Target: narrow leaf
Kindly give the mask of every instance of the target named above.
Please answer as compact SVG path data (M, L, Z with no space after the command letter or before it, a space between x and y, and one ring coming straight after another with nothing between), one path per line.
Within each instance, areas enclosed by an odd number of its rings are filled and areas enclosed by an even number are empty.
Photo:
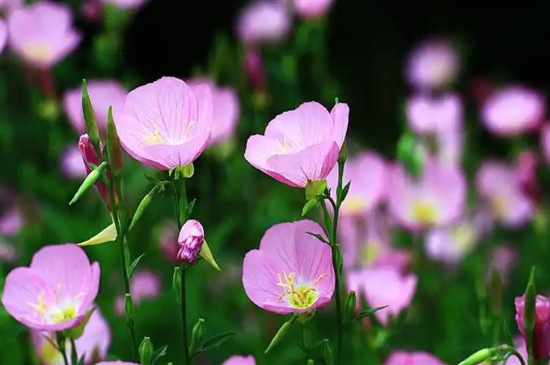
M69 203L70 206L75 203L90 187L94 185L101 176L108 166L108 164L104 161L96 168L90 172L81 185Z
M199 350L196 352L198 353L207 351L209 349L214 348L219 346L229 339L233 336L237 334L236 332L228 331L227 331L215 335L206 340Z
M200 256L218 271L222 271L221 270L214 258L210 249L206 241L206 239L203 244L202 248L200 252Z
M103 244L103 243L115 241L117 237L117 232L114 223L113 223L107 227L97 234L89 239L85 241L78 243L78 246L86 246Z
M145 255L145 253L143 253L134 260L130 265L128 269L128 274L130 278L132 277L134 273L137 266L141 260Z
M368 317L372 315L378 311L388 307L387 305L385 306L375 308L371 308L364 310L357 315L354 319L357 320L359 320L363 318Z
M87 83L86 79L83 79L82 84L82 107L86 130L91 141L94 145L98 145L99 141L99 132L92 105L88 92L87 87Z
M322 235L310 232L307 232L307 234L308 234L315 237L316 238L322 242L329 244L329 243Z
M160 187L161 186L157 184L150 190L148 194L145 195L139 204L132 218L130 225L129 229L130 231L141 217L148 206L152 200L154 196L158 191Z
M297 317L296 316L292 316L291 318L282 325L274 336L270 343L264 352L266 354L271 351L272 348L281 341L288 332L292 324Z
M167 352L167 345L166 345L156 349L151 358L151 365L155 365L156 363L160 358L165 356Z

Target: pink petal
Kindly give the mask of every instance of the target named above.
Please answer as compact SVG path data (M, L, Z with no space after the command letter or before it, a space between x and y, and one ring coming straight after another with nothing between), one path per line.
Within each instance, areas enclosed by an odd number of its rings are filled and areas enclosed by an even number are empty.
M345 103L337 103L333 108L331 112L331 116L333 120L334 125L333 134L333 139L338 145L341 148L344 142L346 135L348 126L349 116L349 106Z
M308 181L325 179L337 162L339 154L339 149L337 143L330 141L325 141L307 148L295 154L281 155L274 156L268 159L267 164L269 168L293 183L294 186L305 187Z

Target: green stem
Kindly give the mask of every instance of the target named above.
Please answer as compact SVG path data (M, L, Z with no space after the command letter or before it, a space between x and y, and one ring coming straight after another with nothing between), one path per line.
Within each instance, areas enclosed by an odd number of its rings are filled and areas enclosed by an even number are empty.
M173 180L174 196L174 208L178 229L180 229L188 218L187 210L188 204L186 190L186 184L185 179L181 178L181 181ZM188 342L187 321L186 289L186 272L187 268L185 264L181 264L181 271L182 276L181 285L181 298L180 302L181 308L182 333L183 339L183 360L184 365L188 364L190 361ZM181 182L181 184L177 183Z
M526 365L524 360L520 353L514 348L510 346L506 345L502 345L504 346L500 346L500 350L501 349L510 353L511 355L516 357L519 361L521 365Z
M133 308L133 300L131 296L130 285L130 281L126 256L127 247L125 247L126 243L124 239L125 233L122 229L120 219L118 212L118 208L115 204L115 196L121 197L117 193L115 185L116 183L113 178L113 173L109 170L111 178L108 185L110 193L110 201L112 209L112 217L117 232L117 236L116 240L119 250L120 261L125 293L125 302L127 297L132 303L131 308ZM135 327L134 313L126 313L125 309L127 327L130 333L133 351L136 362L139 358L137 338Z
M72 338L70 338L71 348L71 361L73 365L79 364L78 363L78 356L76 348L75 340Z
M63 359L64 365L69 365L68 359L66 354L65 341L66 341L64 336L60 335L58 335L57 337L56 335L57 347L58 349L61 354ZM61 336L61 340L60 342L60 338Z
M337 203L334 214L334 218L331 222L325 200L322 200L321 203L325 220L325 228L329 235L329 242L332 252L332 262L335 275L335 287L337 319L337 337L336 358L337 364L341 364L341 358L343 338L343 318L340 287L341 277L340 267L338 257L340 257L340 251L336 239L339 206Z

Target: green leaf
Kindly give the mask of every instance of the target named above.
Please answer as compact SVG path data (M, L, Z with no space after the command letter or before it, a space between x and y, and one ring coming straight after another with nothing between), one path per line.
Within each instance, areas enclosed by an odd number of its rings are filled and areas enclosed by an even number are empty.
M69 206L73 204L91 187L96 183L108 166L107 162L103 161L98 167L94 169L90 172L82 183L77 191L69 203Z
M155 365L156 363L160 358L165 356L167 352L167 345L165 345L155 350L151 358L151 365Z
M359 320L363 318L368 317L372 315L378 311L388 307L387 305L385 306L383 306L375 308L369 308L365 310L364 310L357 315L355 316L354 320Z
M319 206L319 201L316 197L315 199L308 200L303 207L302 210L301 216L303 217L312 210Z
M89 239L81 242L76 245L80 246L84 246L97 245L116 240L117 236L117 232L114 223L112 223L100 232Z
M92 105L88 92L87 87L87 83L86 79L83 79L82 84L82 107L86 130L92 144L98 145L99 141L99 132Z
M204 352L212 348L218 347L221 345L233 336L237 334L237 332L230 331L226 331L215 335L206 340L197 352L198 353Z
M266 354L271 351L273 347L279 343L285 336L288 332L291 327L292 323L294 322L297 317L298 316L292 316L291 318L282 325L272 339L270 343L264 352Z
M120 179L120 175L122 168L122 154L121 147L113 117L112 112L112 106L110 106L108 110L107 140L107 148L109 160L112 172L116 180Z
M128 269L128 274L130 278L132 277L134 273L137 266L141 260L141 259L147 254L143 253L134 260L130 265Z
M141 217L144 212L149 205L153 198L159 190L160 186L161 185L157 184L143 197L138 206L132 218L129 228L130 231Z
M204 240L200 253L200 256L218 271L222 271L221 270L214 258L206 240Z
M340 201L344 201L347 196L348 195L351 183L351 181L344 186L344 187L342 191L341 195L339 199Z
M327 243L325 244L329 244L329 243L322 235L310 232L307 232L307 234L308 234L315 237L316 238L322 242Z

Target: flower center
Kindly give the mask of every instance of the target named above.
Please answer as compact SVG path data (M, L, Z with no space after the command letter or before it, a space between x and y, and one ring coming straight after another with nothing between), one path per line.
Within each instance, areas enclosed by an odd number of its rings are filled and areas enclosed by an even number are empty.
M367 209L367 205L365 201L362 197L358 196L349 196L343 201L342 206L342 208L348 213L353 214L358 213Z
M289 305L297 309L305 309L310 307L315 303L318 298L318 292L316 288L317 284L328 274L322 274L310 284L304 282L302 283L296 283L296 277L295 273L286 274L283 270L283 274L277 273L277 285L284 289L279 298L279 300L286 299Z
M369 267L373 265L379 259L381 254L381 250L380 245L373 241L367 241L364 245L362 251L362 260L364 264L364 266Z
M46 303L45 298L45 293L43 292L38 295L36 303L27 303L34 308L39 316L42 317L45 322L51 324L58 324L76 317L80 306L80 300L85 294L81 293L72 298L65 298L61 300L60 296L61 290L60 286L57 287L55 300L51 303Z
M468 252L473 246L475 242L475 236L474 232L472 228L466 225L462 225L453 229L452 234L451 232L452 238L452 242L454 246L460 250L460 252Z
M158 130L158 129L155 128L155 130L144 137L144 141L148 144L150 145L154 145L159 144L164 142L164 139Z
M50 47L46 45L38 43L31 43L24 48L24 53L30 58L40 61L48 61L51 57L52 53Z
M490 203L493 213L496 217L501 219L506 216L508 209L508 205L506 199L502 196L497 195L492 198Z
M424 224L434 224L436 220L436 209L434 205L428 202L422 201L415 201L412 206L412 215L413 219L419 223Z

